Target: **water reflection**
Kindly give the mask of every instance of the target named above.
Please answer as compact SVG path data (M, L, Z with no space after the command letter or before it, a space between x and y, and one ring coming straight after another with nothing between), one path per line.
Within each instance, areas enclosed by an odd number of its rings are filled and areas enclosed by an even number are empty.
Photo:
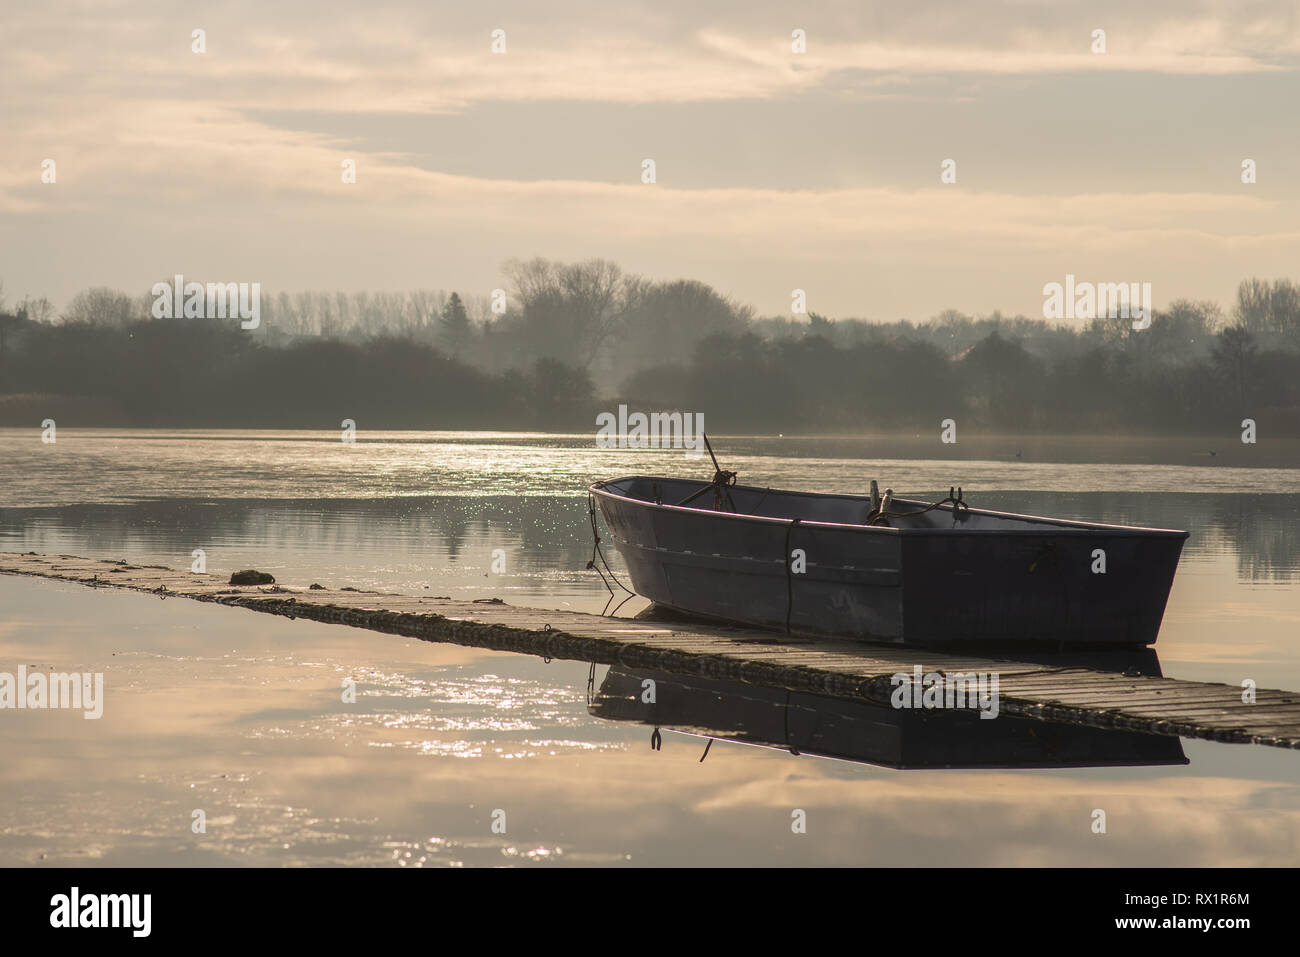
M367 500L225 501L172 500L120 505L75 505L57 508L0 509L0 551L31 551L133 559L188 568L194 548L205 550L207 570L219 574L250 566L271 572L282 583L305 586L311 583L463 597L498 596L515 603L599 611L606 595L597 578L584 569L592 547L584 500L574 498L497 496L378 499Z
M991 769L1187 765L1180 738L1001 717L984 721L974 712L897 710L883 705L813 695L735 682L611 667L589 704L591 714L608 720L635 723L709 738L898 769Z
M432 588L525 595L536 604L599 611L607 596L597 577L584 571L592 548L584 499L567 496L472 495L380 499L220 500L181 499L124 504L80 504L51 508L0 508L0 550L68 553L188 566L192 549L205 548L209 568L218 571L255 564L294 584L330 583L404 591ZM985 492L967 495L983 507L1071 518L1190 530L1180 576L1188 565L1231 558L1239 580L1259 584L1290 584L1300 581L1300 537L1292 533L1300 519L1300 501L1294 496L1256 494ZM505 552L505 575L490 572L495 549Z
M341 443L336 432L115 431L70 428L60 424L57 444L42 445L37 429L0 429L0 487L5 505L52 506L80 503L127 503L152 499L354 499L441 495L580 496L592 481L630 474L676 475L707 478L711 473L703 462L686 458L681 450L604 450L595 448L593 435L496 435L473 433L359 433L356 444ZM1018 437L969 437L946 447L931 437L865 437L840 440L719 437L715 444L725 467L739 472L745 484L805 490L865 490L871 478L902 493L960 485L972 493L983 489L1130 492L1294 494L1300 491L1300 440L1274 439L1258 446L1219 447L1211 458L1203 441L1065 437L1041 444ZM1024 460L1013 456L1023 444Z
M772 748L714 745L705 763L698 762L707 741L668 733L662 751L647 748L650 725L597 718L589 712L585 663L510 655L141 594L0 576L0 666L105 672L108 703L102 720L25 709L0 723L0 865L346 866L601 865L683 866L1043 865L1066 866L1293 866L1300 857L1300 765L1291 751L1190 740L1183 743L1192 765L901 771L850 760L816 760ZM1090 829L1093 808L1106 808L1112 834L1103 838ZM810 826L804 835L791 832L791 808L806 809ZM497 807L509 811L509 833L493 832L491 814ZM795 747L809 747L808 724L794 716ZM357 680L356 704L340 700L340 679ZM194 808L208 812L207 834L190 831Z

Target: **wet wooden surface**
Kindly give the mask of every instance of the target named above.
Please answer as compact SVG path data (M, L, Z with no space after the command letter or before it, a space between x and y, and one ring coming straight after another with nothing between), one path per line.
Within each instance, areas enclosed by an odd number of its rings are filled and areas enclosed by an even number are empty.
M1039 720L1288 748L1300 748L1300 693L1259 689L1254 704L1243 703L1239 686L1130 675L1089 669L843 641L795 638L763 631L680 621L652 621L519 607L493 601L470 601L333 588L310 589L277 585L231 586L220 576L115 561L51 555L0 553L0 573L30 576L222 604L282 616L345 625L426 640L521 653L744 681L758 685L888 703L895 672L983 672L999 674L1000 713Z

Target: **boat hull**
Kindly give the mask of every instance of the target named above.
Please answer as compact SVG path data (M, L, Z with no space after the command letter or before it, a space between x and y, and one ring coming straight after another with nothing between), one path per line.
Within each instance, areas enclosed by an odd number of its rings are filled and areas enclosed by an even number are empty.
M595 501L639 595L683 612L797 634L916 644L1009 643L1142 645L1155 643L1186 532L1050 520L973 509L964 522L960 511L928 520L943 527L888 528L817 519L855 514L862 497L806 495L742 488L732 490L738 512L760 500L754 514L674 505L708 483L634 477L592 486ZM796 521L776 513L799 509L813 517ZM711 506L712 490L698 501Z

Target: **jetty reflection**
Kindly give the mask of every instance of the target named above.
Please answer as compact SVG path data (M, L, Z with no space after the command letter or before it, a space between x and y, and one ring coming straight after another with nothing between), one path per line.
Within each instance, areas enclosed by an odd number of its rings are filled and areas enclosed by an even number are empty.
M736 682L614 666L589 696L588 711L597 717L707 738L896 769L1014 769L1184 765L1188 763L1180 738L1006 717L982 721L974 711L902 710L869 702L815 695ZM653 702L647 691L653 681Z

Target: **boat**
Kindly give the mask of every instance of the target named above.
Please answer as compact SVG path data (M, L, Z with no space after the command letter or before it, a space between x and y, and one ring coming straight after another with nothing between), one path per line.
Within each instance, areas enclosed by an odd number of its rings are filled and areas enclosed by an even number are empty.
M1188 765L1179 737L1007 717L985 722L970 712L898 710L886 705L817 695L726 680L613 666L587 704L589 713L601 719L633 723L705 738L896 769L1008 769ZM644 690L651 681L655 690L654 701L648 701Z
M960 488L938 503L899 498L873 484L870 496L781 490L736 484L735 473L718 469L712 481L635 475L594 483L589 490L594 529L596 508L626 565L634 591L654 603L690 615L800 635L905 644L1147 645L1155 643L1187 532L1041 517L969 506Z

